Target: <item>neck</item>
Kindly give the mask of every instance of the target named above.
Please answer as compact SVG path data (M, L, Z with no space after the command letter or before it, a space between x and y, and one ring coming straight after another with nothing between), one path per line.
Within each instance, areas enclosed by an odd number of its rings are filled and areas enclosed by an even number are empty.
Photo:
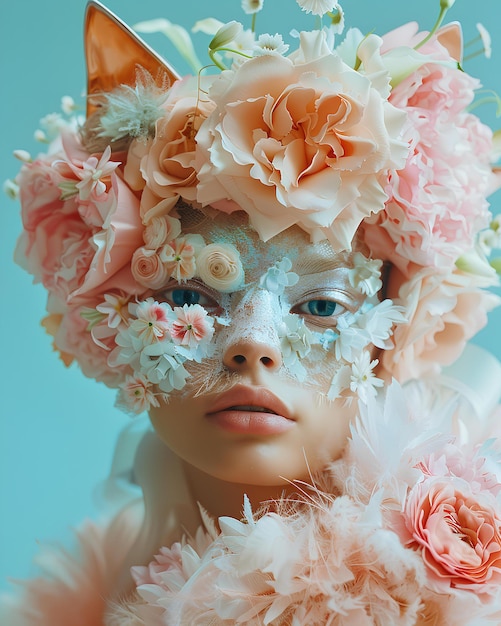
M214 477L187 463L182 464L193 501L198 502L212 516L216 519L222 516L230 516L240 520L243 516L243 509L244 495L248 496L253 512L256 512L262 504L277 500L281 497L292 494L298 490L289 484L268 486L252 485L228 482Z

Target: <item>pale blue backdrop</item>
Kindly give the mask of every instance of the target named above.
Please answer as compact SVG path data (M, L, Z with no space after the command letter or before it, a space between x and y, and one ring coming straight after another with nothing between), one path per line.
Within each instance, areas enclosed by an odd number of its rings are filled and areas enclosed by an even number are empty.
M75 367L66 370L51 349L50 340L39 326L44 310L45 293L40 286L32 287L30 276L13 264L12 255L20 224L18 204L1 196L0 235L1 316L0 335L1 372L0 381L0 589L7 586L6 577L24 577L33 572L30 563L40 541L68 539L68 529L93 513L92 488L108 471L114 441L119 430L129 420L114 408L114 392L84 377ZM22 148L36 154L38 147L32 136L40 118L47 113L59 110L60 96L68 94L78 98L85 88L85 79L81 32L86 0L5 0L0 11L1 80L0 103L1 117L0 180L15 176L19 164L11 157L13 149ZM240 0L185 0L178 2L155 0L108 0L108 7L130 24L146 19L165 17L189 28L196 19L212 15L223 20L245 18L239 9ZM344 5L348 22L365 32L374 31L381 34L404 22L417 19L423 29L430 28L438 12L439 0L403 1L345 0ZM501 16L501 3L497 0L457 0L447 18L462 20L466 42L476 35L475 23L482 22L495 36ZM313 18L302 15L294 0L265 0L265 9L258 17L258 30L262 32L287 32L300 21L305 29ZM468 71L480 77L485 86L501 92L501 36L494 39L491 61L480 57L467 64ZM501 357L501 312L492 314L490 328L479 335L476 341ZM164 37L150 36L148 41L182 71L187 71ZM493 127L501 127L501 119L496 119L493 106L478 112ZM501 209L499 197L494 202L493 211L497 214Z

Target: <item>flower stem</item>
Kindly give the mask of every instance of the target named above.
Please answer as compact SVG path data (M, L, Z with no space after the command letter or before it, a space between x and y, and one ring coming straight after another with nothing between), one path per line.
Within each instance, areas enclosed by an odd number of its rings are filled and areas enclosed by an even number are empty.
M421 47L431 39L436 32L440 27L444 19L448 9L449 8L441 6L440 12L435 24L432 29L424 39L414 47L415 51Z

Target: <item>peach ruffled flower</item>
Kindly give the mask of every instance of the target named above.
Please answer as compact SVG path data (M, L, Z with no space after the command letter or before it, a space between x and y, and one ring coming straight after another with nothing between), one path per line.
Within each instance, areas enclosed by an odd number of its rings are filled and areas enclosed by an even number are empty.
M412 543L421 548L424 561L431 574L438 591L445 592L450 588L467 589L483 594L494 594L498 592L501 581L501 514L494 498L489 499L483 494L473 494L468 483L460 479L433 477L424 480L416 485L409 494L404 513L406 527L412 535Z
M174 83L163 106L166 114L157 121L155 136L145 150L140 162L140 169L145 182L141 203L141 212L144 217L148 217L150 211L161 200L165 199L164 208L167 212L171 210L180 196L190 202L195 201L197 178L194 166L195 144L195 136L202 122L213 107L212 102L205 97L200 97L199 86L204 90L205 79L200 85L198 77L188 77Z
M198 132L196 162L200 182L197 188L197 199L204 205L211 204L223 211L243 209L264 241L291 226L297 224L318 239L328 237L335 247L349 248L356 228L365 217L382 209L387 198L384 189L389 169L403 166L409 148L399 139L405 115L387 102L386 95L379 92L367 77L352 69L327 45L324 31L301 33L301 48L291 57L272 55L253 58L234 70L224 72L216 78L208 94L216 105Z
M241 287L244 281L244 272L239 253L235 246L231 244L214 243L206 246L199 253L197 259L197 273L203 282L214 289L221 292L231 292Z

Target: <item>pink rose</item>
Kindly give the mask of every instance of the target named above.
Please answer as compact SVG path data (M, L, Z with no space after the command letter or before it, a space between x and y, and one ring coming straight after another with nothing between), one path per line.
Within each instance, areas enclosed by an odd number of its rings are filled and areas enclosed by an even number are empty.
M28 270L52 293L64 301L96 289L128 263L133 252L142 242L142 229L137 198L114 171L110 175L109 190L96 194L90 192L86 200L80 200L77 190L62 201L64 184L75 185L75 180L63 177L61 171L71 172L71 168L64 166L65 154L58 154L49 162L39 160L23 166L20 175L21 196L24 230L19 240L16 251L16 261Z
M489 286L489 280L456 270L448 273L438 273L436 269L430 268L416 273L412 279L404 281L398 295L397 303L404 306L408 323L396 325L393 336L394 348L381 353L381 361L385 369L400 382L426 375L439 373L442 365L449 365L461 354L468 340L487 323L486 313L498 304L498 297L479 288ZM396 270L394 270L389 282L396 279Z
M248 213L251 222L265 241L295 223L319 239L327 237L338 247L349 248L355 229L363 218L382 209L386 198L383 188L390 168L403 166L408 146L400 141L400 132L405 116L399 113L372 84L369 78L353 70L328 48L322 32L301 33L301 48L293 58L270 55L254 58L242 64L235 70L224 72L216 78L208 94L217 106L202 125L197 136L198 201L226 211L242 209Z
M157 120L155 136L141 160L141 172L146 183L141 202L141 209L144 220L148 218L149 211L162 199L169 199L168 206L163 207L168 211L173 207L180 196L191 202L195 200L197 179L196 172L193 166L195 151L195 136L200 125L214 105L205 97L200 97L198 77L189 77L174 83L163 106L165 110L165 116Z
M142 285L151 289L159 289L167 283L170 277L170 274L166 265L162 261L156 251L144 247L140 247L134 253L131 262L131 268L132 274L137 282Z
M419 483L411 490L406 503L404 515L405 525L412 538L409 543L421 547L423 559L429 570L438 591L445 592L450 588L467 589L480 593L496 593L501 583L501 519L495 503L495 499L472 494L468 482L459 479L429 478Z

